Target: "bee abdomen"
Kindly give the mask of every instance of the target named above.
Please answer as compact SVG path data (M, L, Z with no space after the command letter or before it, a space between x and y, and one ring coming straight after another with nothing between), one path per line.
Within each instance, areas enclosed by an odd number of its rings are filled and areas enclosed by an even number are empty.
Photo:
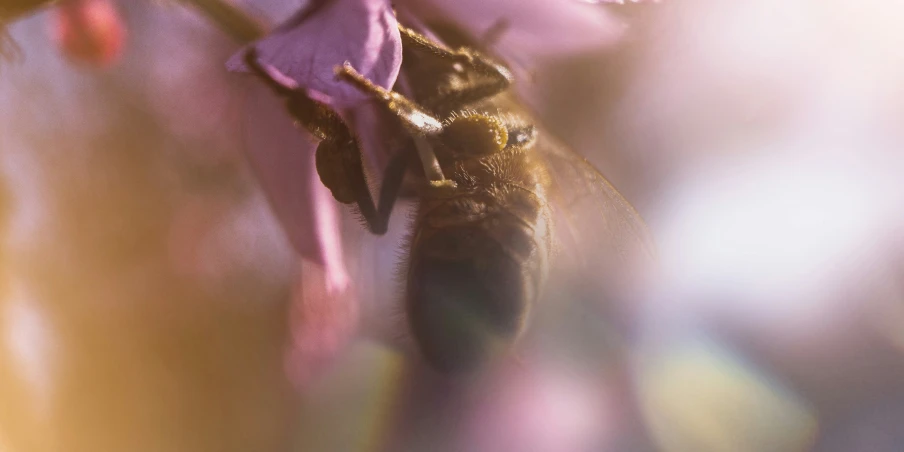
M464 198L437 203L422 211L412 245L406 297L406 307L411 330L423 356L436 369L449 373L462 372L475 368L494 355L510 346L523 330L531 306L545 277L549 237L544 204L522 193L515 193L505 199L504 203L485 198Z
M431 252L445 246L441 243L465 231L443 231L435 233L414 252L409 273L406 307L412 332L425 359L437 370L454 373L471 370L507 347L521 332L533 294L532 278L526 274L522 264L513 260L486 234L478 239L483 251L451 256L444 251L437 253Z

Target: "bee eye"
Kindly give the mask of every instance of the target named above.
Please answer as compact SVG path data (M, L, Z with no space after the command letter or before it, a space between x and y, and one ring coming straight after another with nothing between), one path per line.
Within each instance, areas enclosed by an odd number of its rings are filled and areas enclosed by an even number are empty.
M444 143L459 153L468 154L490 154L501 151L506 145L508 141L508 133L506 127L498 118L488 115L474 114L476 115L461 116L454 118L451 123L446 126L442 134L442 139Z

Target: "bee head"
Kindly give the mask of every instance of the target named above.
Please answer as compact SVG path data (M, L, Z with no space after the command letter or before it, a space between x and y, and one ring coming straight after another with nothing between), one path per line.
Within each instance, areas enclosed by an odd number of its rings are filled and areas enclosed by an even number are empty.
M508 141L508 131L504 123L497 117L488 114L472 113L454 114L446 123L440 138L445 145L453 149L456 153L468 155L483 155L496 153L504 149Z

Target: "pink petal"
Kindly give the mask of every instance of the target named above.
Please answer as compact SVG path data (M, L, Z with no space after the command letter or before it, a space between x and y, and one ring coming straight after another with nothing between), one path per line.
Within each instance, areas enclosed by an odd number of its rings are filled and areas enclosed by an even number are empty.
M349 85L336 79L333 68L347 62L378 85L388 88L394 84L401 65L401 43L396 20L388 2L383 0L331 0L314 4L302 10L268 36L256 43L261 61L273 66L303 87L331 99L330 104L338 108L350 107L367 100L367 96ZM233 71L247 71L242 60L244 52L239 52L230 59L226 66Z
M501 369L492 374L476 404L463 418L464 445L460 450L484 452L495 451L546 451L569 452L584 451L611 435L611 427L606 410L601 382L548 363L542 366L526 365Z
M660 3L661 0L579 0L585 3L594 4L620 4L618 5L641 3Z
M491 48L505 58L521 59L532 56L555 56L599 50L615 44L621 37L626 26L599 6L575 1L551 0L501 0L497 1L467 0L448 1L438 0L398 0L396 5L429 26L433 23L450 23L462 28L472 36L480 38L503 22L504 28L497 41L489 43Z
M209 242L207 237L222 223L229 212L230 205L225 200L210 196L202 196L194 195L185 200L174 212L167 239L167 251L171 267L181 275L197 278L201 278L211 273L209 267L205 261L205 249Z
M112 1L108 0L64 0L57 9L55 20L52 30L55 39L66 56L74 60L100 66L106 66L116 61L122 52L126 31L121 19Z
M330 369L331 365L355 336L358 327L359 315L357 299L349 288L340 291L330 290L329 274L321 266L310 263L302 263L299 284L296 285L290 309L290 322L291 342L285 358L286 371L290 379L302 392L321 375Z
M342 291L348 284L348 275L342 257L342 248L336 203L327 189L321 183L314 164L314 152L317 146L312 137L295 126L292 119L286 112L282 103L263 85L253 83L246 97L247 120L245 125L246 151L250 165L255 172L276 214L296 251L303 257L324 265L330 290Z

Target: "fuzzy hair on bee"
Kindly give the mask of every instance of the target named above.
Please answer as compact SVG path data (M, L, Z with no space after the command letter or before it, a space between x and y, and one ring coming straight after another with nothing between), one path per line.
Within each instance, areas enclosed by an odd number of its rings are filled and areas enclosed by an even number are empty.
M543 291L555 249L553 211L553 177L549 168L560 166L571 168L571 174L586 182L577 197L587 194L605 206L599 225L615 235L643 234L643 223L633 209L603 177L584 160L565 151L553 150L551 138L544 137L510 89L515 79L506 66L470 47L452 49L404 26L399 26L403 45L402 75L407 83L407 95L379 87L347 64L337 67L336 76L372 96L402 126L401 148L388 163L375 204L365 177L358 140L336 113L304 94L304 90L280 86L270 69L259 64L252 48L246 55L246 65L286 99L287 110L320 141L317 151L317 169L322 181L340 203L355 205L368 230L378 235L385 232L393 206L407 177L415 180L417 205L399 269L404 288L403 305L408 328L421 357L436 370L452 375L476 370L489 361L510 351L528 326L532 309Z

